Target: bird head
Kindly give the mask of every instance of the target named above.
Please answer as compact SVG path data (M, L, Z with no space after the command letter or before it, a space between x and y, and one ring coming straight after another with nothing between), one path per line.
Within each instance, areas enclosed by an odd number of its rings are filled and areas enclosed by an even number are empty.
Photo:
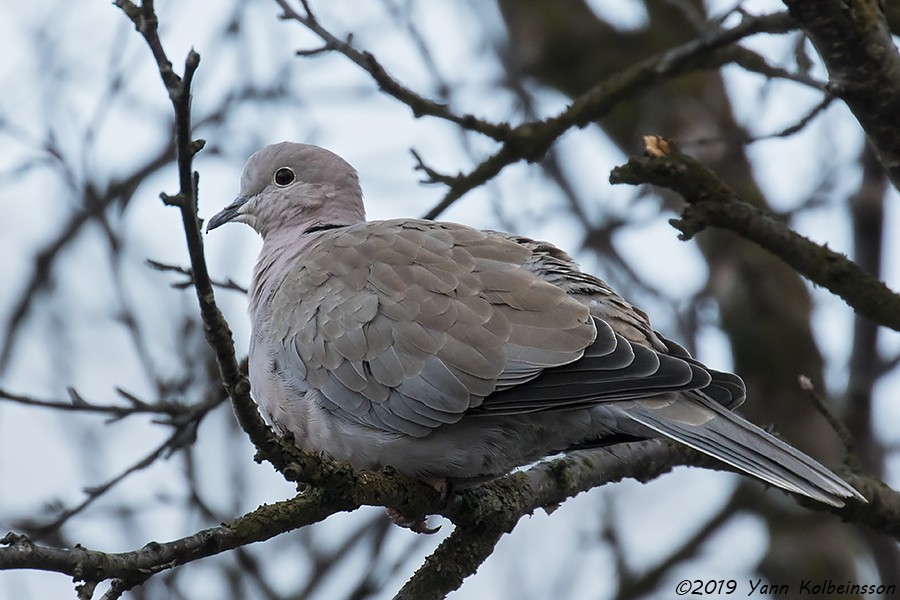
M265 238L273 232L290 230L299 233L319 227L348 225L364 221L365 215L361 190L355 169L338 155L318 146L288 142L283 142L263 148L250 157L242 173L240 192L235 200L210 219L206 228L208 232L228 222L246 223Z

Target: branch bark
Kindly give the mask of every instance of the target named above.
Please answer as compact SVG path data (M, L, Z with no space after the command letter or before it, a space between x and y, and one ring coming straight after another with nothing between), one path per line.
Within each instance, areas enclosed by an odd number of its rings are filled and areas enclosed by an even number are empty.
M405 504L423 513L440 514L452 520L458 529L427 561L400 592L399 598L442 597L459 586L490 554L501 534L511 531L522 517L542 508L552 507L584 491L627 478L647 482L681 464L723 469L727 467L686 447L657 439L592 450L575 452L556 460L542 463L525 472L517 473L455 494L445 506L436 494L409 489L406 479L383 473L357 472L355 485L347 487L323 486L310 489L292 499L264 506L231 521L167 543L151 542L137 551L110 553L79 547L71 549L39 545L13 532L0 539L0 569L38 569L66 574L79 581L96 582L116 578L120 587L140 583L156 573L278 535L320 521L334 513L353 510L364 504L396 506ZM846 471L841 475L869 499L870 504L852 502L841 508L830 507L796 496L798 502L813 510L833 513L846 520L868 525L900 540L900 495L879 481ZM438 580L442 582L436 589L423 587ZM446 577L451 564L455 574ZM443 557L454 556L450 564Z
M784 0L790 13L801 25L824 62L829 74L829 88L832 93L844 100L864 130L879 160L896 188L900 190L900 138L897 134L897 117L900 113L900 58L879 0Z

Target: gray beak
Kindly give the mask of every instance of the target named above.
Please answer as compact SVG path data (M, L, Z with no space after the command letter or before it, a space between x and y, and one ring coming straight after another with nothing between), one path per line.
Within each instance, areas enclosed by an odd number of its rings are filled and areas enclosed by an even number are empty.
M237 217L241 208L250 198L246 196L238 196L235 200L218 213L209 219L206 228L206 233L232 220Z

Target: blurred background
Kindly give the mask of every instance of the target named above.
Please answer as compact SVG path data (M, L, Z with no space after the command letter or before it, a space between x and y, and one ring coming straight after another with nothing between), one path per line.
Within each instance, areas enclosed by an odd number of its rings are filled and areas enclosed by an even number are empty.
M161 204L159 192L177 192L170 105L149 51L126 17L108 2L0 2L0 256L0 530L19 531L42 543L121 552L187 535L295 493L268 464L259 465L221 392L214 360L203 338L195 297L175 268L189 266L178 212ZM651 315L655 327L716 369L737 371L748 383L749 400L741 412L832 467L840 466L845 448L796 382L804 374L851 431L864 468L896 487L900 336L857 318L841 300L809 285L780 261L730 233L709 231L683 243L667 221L679 213L680 200L657 190L609 185L609 170L640 150L645 133L674 137L746 199L774 212L803 234L850 256L895 289L900 288L900 244L898 198L875 161L853 116L840 101L823 105L825 71L809 43L794 32L743 39L732 58L645 87L622 99L598 123L564 134L538 164L517 163L453 204L439 218L552 241ZM804 578L900 584L900 551L890 538L799 508L786 495L728 473L681 468L645 486L628 481L583 493L552 514L526 517L452 599L667 598L681 579L754 579L794 585ZM259 146L287 139L323 145L358 168L371 218L420 217L440 201L447 189L423 183L410 149L442 173L468 172L496 150L496 143L437 118L415 118L408 107L382 94L367 74L338 53L295 56L322 43L270 0L157 1L162 39L178 73L191 46L203 57L194 86L195 135L208 143L198 157L201 217L210 217L235 196L243 163ZM742 21L741 17L785 10L775 0L554 0L370 0L311 2L320 22L331 32L374 54L391 75L423 96L448 104L453 111L513 124L556 115L575 97L639 61ZM390 598L452 527L425 537L390 525L381 509L370 508L158 575L125 596L140 599L225 599ZM205 239L210 272L223 285L216 293L244 357L249 336L244 293L260 242L248 227L227 227ZM2 571L0 598L75 598L72 581L55 573Z

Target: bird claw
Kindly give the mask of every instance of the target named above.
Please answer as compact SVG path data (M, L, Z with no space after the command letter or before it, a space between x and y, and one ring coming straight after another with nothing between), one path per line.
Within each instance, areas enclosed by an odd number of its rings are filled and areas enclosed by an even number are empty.
M393 508L386 507L385 512L388 517L394 524L420 534L433 534L437 532L441 529L440 525L433 528L428 527L424 517L410 517Z

